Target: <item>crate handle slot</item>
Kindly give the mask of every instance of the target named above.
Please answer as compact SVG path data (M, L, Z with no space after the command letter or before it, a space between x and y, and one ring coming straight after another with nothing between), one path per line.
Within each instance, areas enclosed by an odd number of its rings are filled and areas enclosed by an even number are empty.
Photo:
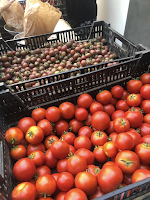
M3 160L3 143L4 142L0 141L0 183L2 178L3 182L4 180L3 179L4 175L4 171L3 166L4 165Z

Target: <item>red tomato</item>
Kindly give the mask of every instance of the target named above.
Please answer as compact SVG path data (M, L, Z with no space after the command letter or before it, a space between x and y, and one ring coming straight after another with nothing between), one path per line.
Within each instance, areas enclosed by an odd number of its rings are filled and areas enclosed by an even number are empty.
M27 141L31 144L38 144L42 141L44 137L44 133L42 129L40 127L36 126L31 126L26 133L25 137Z
M17 127L25 134L27 131L31 126L35 126L36 124L35 120L33 118L29 117L25 117L21 119L20 120L18 123Z
M96 177L97 177L100 171L100 168L98 166L92 165L88 165L87 170L85 170L92 174Z
M60 112L59 108L58 108L54 106L50 107L46 110L46 118L51 122L55 122L59 120L60 116Z
M150 144L150 135L146 135L141 138L141 143L146 143Z
M59 176L59 173L53 173L52 175L54 178L56 182L56 189L54 193L53 194L54 198L60 191L60 190L57 185L57 180Z
M150 170L150 166L145 164L140 164L139 170L140 169L145 169Z
M48 197L44 198L46 197L42 197L38 200L54 200L50 197Z
M67 172L67 162L68 158L64 158L64 159L59 160L57 164L57 171L58 173Z
M97 186L97 188L95 192L91 195L89 196L89 200L92 200L102 196L106 194L101 190L99 186Z
M150 177L150 171L146 169L138 169L133 173L132 178L132 183L134 183L145 179Z
M38 109L34 109L31 114L31 117L37 122L38 122L43 119L45 119L46 115L46 110L43 108L36 108Z
M91 136L91 141L93 146L103 146L107 141L107 134L105 132L101 131L94 131Z
M104 151L104 147L102 146L98 146L97 148L96 146L93 152L94 155L96 160L100 163L102 163L106 162L108 158L105 153Z
M135 148L135 152L138 156L139 158L141 163L144 164L150 164L150 158L149 160L150 154L150 145L147 143L140 143L142 144L138 144Z
M26 146L20 145L16 145L15 147L14 145L10 152L11 157L15 160L18 160L25 157L27 153L27 151L25 147Z
M134 111L129 111L125 112L124 117L129 121L130 125L130 127L135 128L137 128L142 124L143 120L143 114L138 111L136 111L132 110Z
M41 176L46 174L50 174L51 176L51 171L49 167L45 165L43 165L41 166L36 168L36 173L35 171L34 179L36 180Z
M36 198L36 189L34 185L32 183L28 182L24 182L19 184L13 189L11 196L11 200L28 200L26 199L35 200Z
M113 106L115 106L117 102L117 99L113 97L112 98L110 102Z
M19 128L13 127L11 128L9 128L5 133L5 139L7 142L8 143L13 145L20 144L24 137L23 133Z
M109 135L113 132L114 132L113 121L110 121L109 127L104 131Z
M142 111L143 110L145 114L150 114L150 100L146 100L142 101L141 106Z
M69 125L67 121L63 120L60 119L60 120L55 123L55 127L57 135L60 136L65 132L68 132L69 130Z
M119 99L123 100L127 100L126 99L128 95L129 94L127 90L124 90L123 93L122 97Z
M58 141L54 141L56 142L52 143L51 148L52 153L56 158L61 159L66 158L69 153L69 146L67 142L60 140Z
M128 103L127 105L127 101L123 100L119 100L116 104L116 109L118 110L122 110L126 112L129 108Z
M123 94L124 90L121 86L117 85L115 86L113 86L111 90L112 96L116 98L121 98Z
M46 149L50 149L53 142L57 141L60 139L58 137L54 135L49 135L51 136L47 136L44 141L44 144Z
M104 112L102 111L99 111L95 112L92 116L91 123L93 128L96 128L94 129L102 131L108 128L109 126L110 120L109 116Z
M75 146L69 145L69 155L71 153L75 153L76 149L73 147Z
M141 75L140 80L141 80L143 84L150 84L150 73L145 73Z
M88 111L84 108L78 108L75 112L75 116L77 120L81 121L85 120L88 116Z
M24 137L20 144L22 144L24 146L28 146L29 144L26 140Z
M73 119L69 122L70 130L71 131L74 133L78 133L79 129L83 127L84 126L83 122L80 121L76 119Z
M123 177L123 183L127 185L132 184L132 175L126 174L124 174Z
M124 117L125 112L121 110L117 110L112 114L111 119L114 120L116 118L120 117Z
M145 99L149 99L150 101L150 84L147 84L143 85L140 91L141 97Z
M67 162L67 168L68 172L69 172L75 176L80 172L85 171L87 168L87 164L86 159L79 155L74 155L68 159Z
M103 192L108 193L113 191L117 189L118 189L118 188L121 183L123 179L123 174L120 168L116 166L112 165L108 165L110 166L107 166L101 169L101 170L98 176L98 181L99 185Z
M36 166L38 166L38 167L43 165L45 161L45 156L43 152L38 150L34 151L27 157L29 158L33 161Z
M105 163L104 164L102 168L106 167L111 165L116 166L115 162L113 161L108 161Z
M150 124L150 113L148 114L146 114L143 119L143 122L146 123Z
M20 181L28 181L34 176L36 169L34 162L28 158L23 158L19 160L15 163L15 164L13 168L13 173L15 178Z
M91 138L92 133L92 129L90 127L86 126L85 126L81 128L80 128L78 132L78 136L79 136L83 135L89 137L87 138Z
M118 133L116 132L112 132L109 136L108 140L111 141L115 142L116 138L118 135Z
M75 149L86 148L84 149L89 149L90 151L92 144L90 140L87 136L81 135L82 136L78 136L74 141L74 145Z
M142 123L140 127L139 128L141 136L150 135L150 124L146 123Z
M55 200L64 200L65 196L67 192L60 192L55 196Z
M43 193L41 194L51 195L55 192L56 188L56 182L53 176L49 174L45 174L45 175L39 177L36 182L36 189L39 194Z
M58 159L55 157L54 156L52 153L51 149L49 149L46 151L45 158L45 165L49 167L50 168L55 168L58 162Z
M129 130L130 129L130 125L128 120L124 117L118 117L116 118L115 118L113 122L114 130L118 133L125 132Z
M96 191L97 185L97 181L96 177L92 174L88 172L80 172L76 175L75 180L75 184L76 188L81 189L87 196L91 195Z
M116 155L115 160L115 164L121 169L123 173L128 174L132 174L138 169L140 165L140 161L138 155L135 153L131 151L125 150L120 152Z
M85 158L87 162L87 165L93 164L95 160L95 156L94 155L90 150L83 148L79 149L74 153L77 155L79 155Z
M43 130L44 134L44 136L47 136L51 134L53 130L53 128L51 124L47 119L44 119L40 121L39 122L37 125L39 127Z
M65 134L61 135L61 139L68 143L68 144L73 145L74 144L75 136L72 132L65 132L63 133Z
M70 102L64 102L62 103L61 103L59 107L60 111L61 114L63 118L68 119L69 119L73 118L75 113L75 109L74 105Z
M27 148L27 156L30 155L33 151L38 150L42 151L43 153L45 151L45 147L43 143L41 143L37 144L33 145L35 144L29 144Z
M134 146L134 141L132 137L132 136L127 133L120 133L116 138L115 142L116 146L119 150L131 150Z
M74 178L72 174L68 172L61 172L63 173L59 174L57 181L57 185L60 190L66 192L70 190L72 187L73 189L74 183Z
M101 103L97 102L93 102L90 107L90 111L92 115L93 114L98 111L103 111L103 107Z
M110 142L107 142L103 145L104 151L107 156L111 158L111 157L115 157L117 155L118 151L118 150L114 142L112 141L108 141Z
M115 107L111 104L108 104L103 106L103 111L108 114L109 117L110 115L110 118L115 111Z
M101 92L96 95L96 99L99 103L104 104L102 105L109 104L111 102L112 96L111 92L107 90L102 90L104 91L99 91Z
M140 80L132 79L134 80L130 80L127 84L127 89L129 93L137 93L135 94L139 93L141 88L143 84Z
M131 94L129 95L128 95L127 99L127 103L130 107L135 106L139 106L142 100L140 94Z
M86 94L82 94L78 97L77 102L78 106L83 108L87 108L91 106L93 100L91 96L90 95L85 93Z
M92 116L91 113L88 113L88 116L84 122L84 123L85 126L89 126L90 128L91 124L91 120Z
M71 199L76 200L88 200L88 199L85 193L81 190L77 188L74 188L70 190L66 193L64 200L73 200Z
M141 141L141 136L134 128L133 130L131 129L125 133L129 134L133 139L134 141L134 147L138 145Z

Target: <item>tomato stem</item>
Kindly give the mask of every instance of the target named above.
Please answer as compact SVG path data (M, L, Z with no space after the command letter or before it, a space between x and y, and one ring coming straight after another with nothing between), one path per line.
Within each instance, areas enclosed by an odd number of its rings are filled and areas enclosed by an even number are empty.
M33 137L34 133L31 131L28 132L28 137Z
M150 144L148 142L144 142L146 143L143 143L143 147L150 147Z
M132 165L136 162L132 161L130 161L129 157L128 156L127 160L122 160L120 161L124 162L127 167L129 167L134 166Z

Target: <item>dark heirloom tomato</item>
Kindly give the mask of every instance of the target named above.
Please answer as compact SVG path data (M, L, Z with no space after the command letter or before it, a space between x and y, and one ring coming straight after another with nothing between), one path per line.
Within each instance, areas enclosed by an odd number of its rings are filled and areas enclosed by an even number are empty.
M64 200L88 200L88 199L85 193L81 190L77 188L74 188L70 190L66 193Z
M84 108L86 108L90 107L91 103L92 105L92 100L93 100L91 96L90 95L85 93L86 94L82 94L78 97L77 102L78 106Z
M25 117L21 119L20 120L18 123L17 127L25 134L27 131L31 126L35 126L36 124L35 120L33 118L29 117Z
M77 155L79 155L85 158L87 162L87 165L93 164L95 160L95 156L94 156L93 152L90 151L90 150L83 148L78 149L75 153Z
M102 105L109 104L111 102L112 96L111 92L107 90L102 90L104 91L101 91L97 94L96 99L99 103L104 104Z
M51 134L53 130L51 123L46 119L42 119L44 120L39 121L37 125L39 127L43 130L44 134L44 136L47 136Z
M62 105L61 103L59 107L62 117L66 119L70 119L74 117L75 111L75 106L70 102L63 102Z
M134 79L132 80L130 80L127 84L127 89L129 93L139 93L141 88L143 84L140 80Z
M25 137L27 141L31 144L37 144L41 142L42 141L44 137L44 133L42 129L40 127L36 126L31 126L26 133Z
M5 139L8 143L13 145L20 144L24 137L23 133L19 128L13 127L11 128L10 128L6 131L5 135Z
M128 120L129 119L127 119L124 117L118 117L114 119L113 124L114 130L118 133L125 132L129 130L130 128L130 124Z
M146 169L138 169L133 173L132 178L132 183L134 183L145 179L150 177L150 171Z
M34 109L31 114L31 117L37 122L38 122L46 117L46 110L43 108L36 108L38 109Z

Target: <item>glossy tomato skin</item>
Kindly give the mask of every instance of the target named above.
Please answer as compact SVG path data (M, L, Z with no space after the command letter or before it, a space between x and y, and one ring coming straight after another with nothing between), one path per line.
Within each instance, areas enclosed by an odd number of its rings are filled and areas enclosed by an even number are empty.
M27 155L30 155L33 151L38 150L39 150L43 152L45 151L45 147L43 143L38 143L40 144L29 144L27 148Z
M38 178L39 177L46 174L50 174L51 176L51 171L49 167L45 165L43 165L41 166L36 168L36 171L34 177L36 181Z
M117 110L112 114L111 119L113 120L118 117L124 117L125 112L122 110Z
M114 142L112 141L108 141L110 142L107 142L103 145L104 151L106 155L107 156L111 158L116 156L118 152L118 150Z
M134 147L136 147L141 141L141 136L135 129L131 129L125 133L129 134L133 139L134 141Z
M140 80L141 80L143 84L150 84L150 73L145 73L141 75Z
M59 176L59 173L53 173L52 175L54 178L56 182L56 187L55 191L52 196L55 197L60 191L60 190L57 185L57 180Z
M64 198L67 192L60 192L55 196L55 200L64 200Z
M101 190L99 186L97 186L97 188L95 192L91 195L89 196L89 200L92 200L100 197L106 194Z
M132 183L134 183L145 179L150 177L150 171L146 169L138 169L133 173L132 178Z
M93 102L90 107L90 111L92 115L93 114L98 111L103 111L103 105L101 103L97 102Z
M98 146L97 148L96 146L93 152L94 155L96 160L100 163L102 163L106 162L108 158L105 153L104 151L104 147L102 146Z
M143 114L137 111L127 111L126 113L125 111L124 117L129 121L131 129L132 128L137 128L142 124L143 120Z
M26 147L20 144L21 145L17 145L12 148L10 152L11 157L15 160L18 160L25 157L27 153Z
M111 165L116 166L115 162L113 161L108 161L105 163L104 164L102 168L106 167Z
M113 121L110 121L109 127L104 131L108 134L106 135L110 135L113 131L114 133Z
M78 97L77 102L78 106L84 108L89 108L91 105L93 100L91 96L90 95L85 93L86 94L82 94Z
M104 105L107 104L109 104L111 102L112 96L111 92L107 90L102 90L104 91L100 91L96 96L96 100L100 103Z
M139 128L141 136L150 135L150 124L146 123L142 123L140 127Z
M139 158L141 163L144 164L150 164L150 158L149 160L150 154L150 145L147 143L140 143L142 144L138 144L135 148L135 152L138 156Z
M42 197L38 200L53 200L53 198L49 197L43 198L45 197Z
M60 112L63 118L65 119L69 119L73 118L75 113L75 109L74 105L70 102L63 102L62 105L61 103L59 107L60 111Z
M40 127L36 126L31 126L26 133L25 137L27 141L31 144L39 144L41 141L42 143L42 141L44 137L44 133L42 129Z
M78 120L74 118L75 119L73 119L69 122L70 130L74 133L78 133L79 129L83 127L84 126L83 122Z
M132 184L132 175L126 174L124 174L123 179L123 183L127 185Z
M97 181L96 177L92 174L88 172L80 172L76 175L75 180L75 184L76 188L81 189L87 196L91 195L96 191L97 185Z
M84 148L82 148L78 149L75 153L77 155L79 155L85 158L87 162L87 165L93 164L95 160L95 157L93 153L91 153L93 152L89 150Z
M123 100L119 100L116 104L116 109L119 110L123 110L125 113L129 108L129 107L127 103L127 101Z
M137 154L133 152L128 150L125 150L120 152L116 155L115 160L115 164L121 169L123 173L128 174L132 174L138 169L140 165L140 161L138 156Z
M60 112L59 108L58 108L54 106L50 107L46 110L46 118L51 122L55 122L59 120L60 116Z
M122 98L121 96L120 100L126 100L126 99L128 95L129 94L127 90L124 90L123 93Z
M146 123L150 124L150 113L148 114L146 114L143 119L143 122Z
M58 173L67 172L67 162L68 158L64 158L64 159L59 160L57 164L57 171Z
M74 141L74 145L75 149L85 148L86 149L90 150L92 145L91 141L90 140L87 136L82 135L77 137L76 138Z
M107 141L107 134L105 132L101 131L94 131L91 136L91 141L93 146L103 146Z
M43 119L39 121L37 125L39 127L43 130L44 134L44 136L47 136L51 134L53 130L51 123L46 119Z
M43 108L36 108L38 109L34 109L31 114L31 117L37 122L38 122L46 117L46 110Z
M76 200L88 200L88 199L85 193L81 190L77 188L74 188L70 190L66 193L64 200L73 200L71 199Z
M29 117L25 117L21 119L20 120L18 123L17 127L25 134L27 131L31 126L35 126L36 124L35 120L33 118Z
M113 86L111 90L112 96L116 98L121 98L123 94L124 89L122 89L124 88L118 85L114 86Z
M103 111L108 114L109 117L111 117L115 110L115 107L111 104L107 104L103 106Z
M112 132L109 136L108 141L112 141L115 142L116 138L118 135L118 133L116 132Z
M95 112L92 116L91 123L93 128L96 128L94 129L102 131L108 128L110 122L110 118L109 117L105 112L101 111L99 111Z
M130 80L127 84L127 89L129 93L136 93L136 94L140 92L140 90L143 85L142 81L138 80Z
M90 128L91 124L91 120L92 116L91 113L88 113L88 116L84 122L84 123L85 126L89 126Z
M83 127L79 129L78 133L78 137L79 136L83 135L89 137L87 138L91 138L92 133L92 129L91 128L87 126L83 126Z
M73 145L74 144L75 136L72 132L65 132L63 133L65 134L61 135L61 139L68 143L68 144Z
M130 107L134 106L135 107L140 105L141 101L142 101L141 96L140 94L129 94L127 98L127 103Z
M66 158L69 153L69 146L67 142L60 140L58 141L54 141L56 142L52 143L51 148L52 153L54 156L55 157L58 159L62 159Z
M150 114L150 100L143 100L140 106L141 106L142 111L143 110L145 114Z
M145 99L149 99L150 101L150 84L147 84L143 85L140 91L141 96Z
M28 158L23 158L19 160L15 163L15 164L13 168L13 173L15 178L20 181L28 181L34 176L36 169L34 162Z
M116 147L120 150L129 150L133 149L134 145L134 141L131 135L130 135L125 132L124 134L124 132L119 134L118 135L116 138L115 143Z
M97 177L100 171L100 168L98 166L94 165L88 165L87 167L87 171L92 174L96 177Z
M61 120L61 119L55 123L56 134L59 136L61 136L64 132L68 132L69 130L69 125L67 121L65 120Z
M76 150L74 146L73 145L69 145L69 155L71 153L75 153Z
M35 200L36 198L36 189L34 185L32 183L28 182L23 182L19 184L14 188L14 190L12 192L11 196L11 200Z
M150 166L145 164L140 164L139 170L140 169L145 169L150 170Z
M150 144L150 135L146 135L141 138L141 143L146 143Z
M58 159L55 157L54 156L52 153L51 149L49 149L46 151L45 158L45 165L49 167L50 168L55 168L58 162Z
M12 127L8 129L5 133L5 139L8 143L13 145L20 144L24 137L23 133L20 129L15 127Z
M43 152L38 150L34 151L27 157L29 158L33 161L36 166L38 167L43 165L45 161L45 156Z
M88 111L84 108L78 108L75 112L75 118L80 121L82 121L86 119L88 115Z
M50 149L53 142L57 141L60 139L55 135L49 135L51 136L47 136L44 141L44 144L46 149Z
M59 174L57 181L57 185L60 190L66 192L73 188L74 184L74 178L72 174L68 172L63 172Z
M118 133L125 132L129 130L130 128L130 124L128 120L124 117L118 117L116 118L115 118L113 122L114 130Z

